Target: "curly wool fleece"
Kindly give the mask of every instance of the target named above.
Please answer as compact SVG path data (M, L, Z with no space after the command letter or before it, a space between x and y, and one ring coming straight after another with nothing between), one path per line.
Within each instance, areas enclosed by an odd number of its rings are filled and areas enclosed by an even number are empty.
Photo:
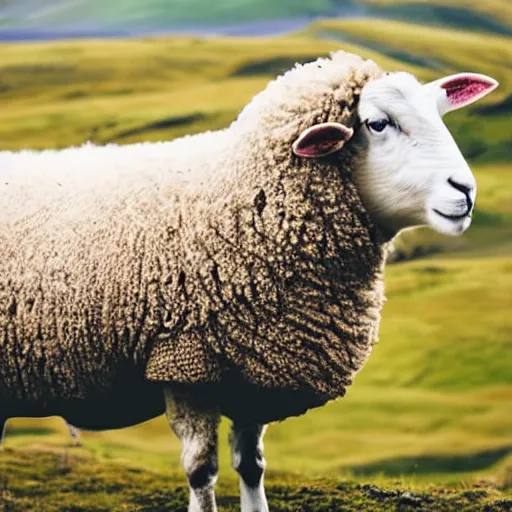
M270 83L246 108L230 128L165 143L99 147L87 146L60 151L0 153L1 194L0 230L0 400L4 416L58 414L77 425L92 428L111 428L141 421L163 412L163 398L157 389L164 381L209 395L224 414L239 422L265 423L296 415L340 396L367 359L377 335L383 301L382 272L386 248L360 200L352 175L363 148L355 137L337 154L318 161L298 158L291 151L292 143L304 129L316 123L335 121L356 128L358 95L366 82L383 74L373 62L342 52L299 67Z

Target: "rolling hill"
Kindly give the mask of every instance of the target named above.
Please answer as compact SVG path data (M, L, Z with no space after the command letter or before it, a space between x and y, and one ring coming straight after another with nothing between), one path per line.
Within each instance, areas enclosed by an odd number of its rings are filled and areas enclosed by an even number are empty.
M512 34L512 7L508 0L493 0L483 3L476 0L364 0L280 0L218 0L214 2L203 0L112 0L108 2L100 0L4 0L0 5L0 28L13 30L88 33L142 33L183 30L198 33L202 31L228 33L237 30L242 34L257 31L267 33L289 31L291 27L298 27L317 17L381 17L506 34ZM296 20L290 25L278 23L269 27L264 24L253 25L262 20L286 20Z

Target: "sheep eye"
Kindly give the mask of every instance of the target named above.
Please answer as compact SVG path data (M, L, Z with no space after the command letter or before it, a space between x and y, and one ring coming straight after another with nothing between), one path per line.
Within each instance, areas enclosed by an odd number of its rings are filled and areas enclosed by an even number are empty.
M369 121L367 122L367 126L373 131L378 132L382 132L388 125L392 124L390 120L388 119L382 119L374 121Z

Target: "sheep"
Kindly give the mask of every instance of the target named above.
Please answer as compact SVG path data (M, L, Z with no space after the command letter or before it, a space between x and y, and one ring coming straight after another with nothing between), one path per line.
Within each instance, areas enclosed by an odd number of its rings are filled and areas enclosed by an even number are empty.
M247 105L229 128L160 143L97 147L89 145L57 151L0 153L1 192L0 197L0 347L4 356L0 368L0 424L8 417L58 415L79 428L97 429L118 428L151 419L165 411L171 428L182 441L182 462L190 487L189 511L216 511L214 488L217 475L217 429L221 414L233 420L230 441L233 467L239 473L242 511L265 511L263 439L266 424L298 415L344 395L376 343L383 301L383 267L391 241L402 229L423 224L447 235L459 235L469 227L476 194L475 179L440 116L475 101L497 88L495 79L467 72L423 85L408 72L386 73L375 63L341 51L328 57L297 67L273 81Z

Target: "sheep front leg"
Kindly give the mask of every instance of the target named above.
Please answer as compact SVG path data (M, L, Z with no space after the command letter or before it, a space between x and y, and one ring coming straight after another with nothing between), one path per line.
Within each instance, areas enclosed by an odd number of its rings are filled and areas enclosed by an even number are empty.
M181 461L187 475L190 488L189 512L217 512L214 490L218 472L217 449L217 433L220 417L218 409L206 403L200 398L175 392L168 388L165 391L166 413L169 424L182 443L182 452Z
M241 512L268 512L268 505L264 488L264 471L266 464L263 454L263 436L267 426L257 425L240 425L234 424L231 431L230 442L232 453L232 461L234 469L236 470L240 477Z

